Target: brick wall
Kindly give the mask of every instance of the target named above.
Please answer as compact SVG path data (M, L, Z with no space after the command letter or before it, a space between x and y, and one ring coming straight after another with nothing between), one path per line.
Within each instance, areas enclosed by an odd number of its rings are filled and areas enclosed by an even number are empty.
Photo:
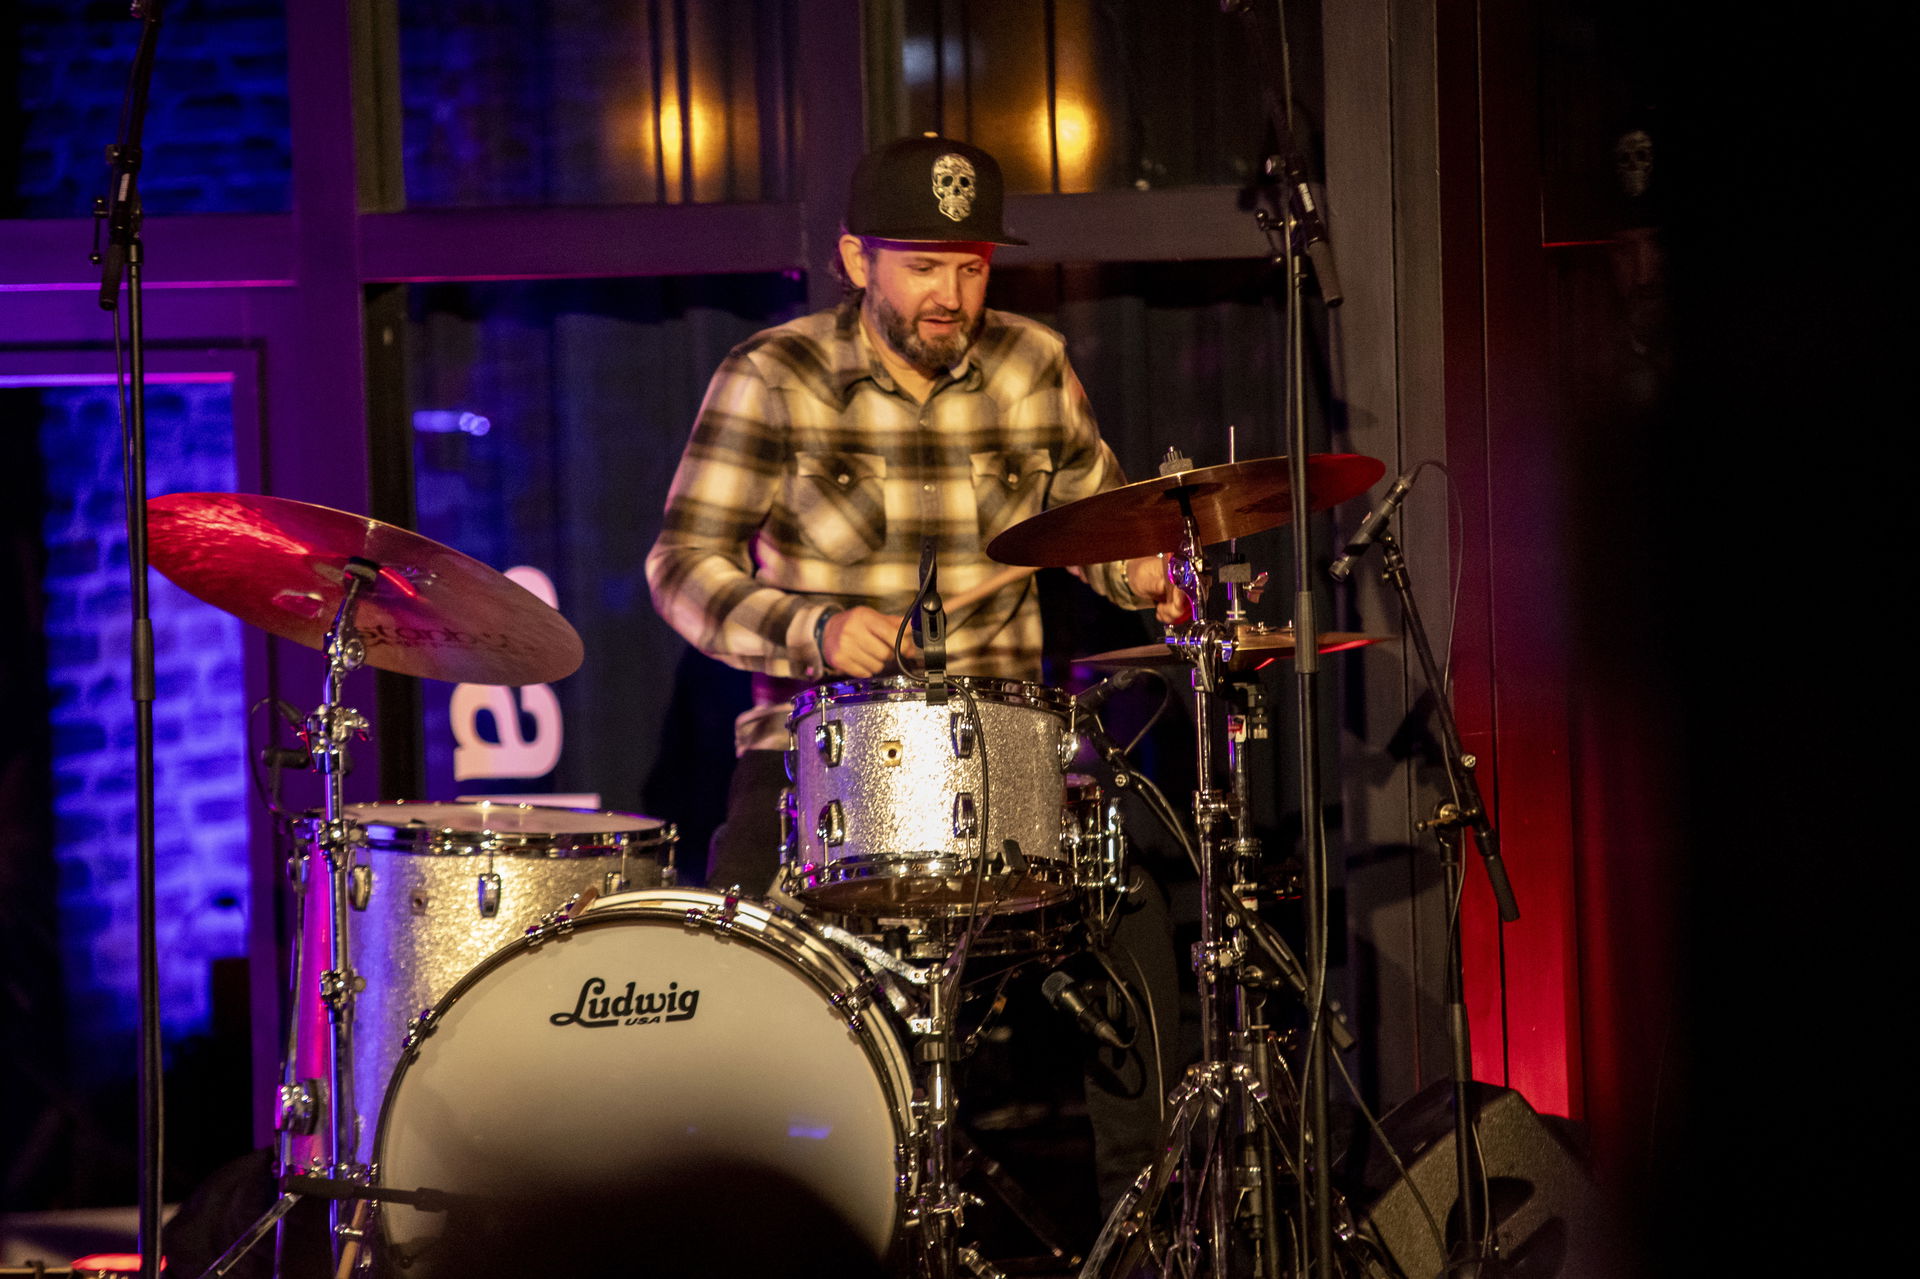
M155 215L197 212L277 212L291 207L286 33L282 5L271 0L168 0L161 25L143 140L142 194L145 210ZM0 60L12 60L18 103L0 103L0 113L15 112L0 140L13 136L18 177L15 191L0 193L0 214L33 217L83 216L106 187L105 149L118 138L121 108L142 26L129 18L126 2L74 4L45 0L8 0L11 13L0 17Z
M43 391L39 437L45 469L46 628L62 956L79 1068L102 1052L115 1055L137 1025L135 713L131 699L129 598L119 436L111 389L79 388ZM247 764L245 746L240 623L154 576L151 602L156 648L155 738L158 919L164 1025L171 1040L208 1028L210 965L220 957L245 954ZM235 483L229 391L224 384L153 385L148 391L149 491L230 490Z

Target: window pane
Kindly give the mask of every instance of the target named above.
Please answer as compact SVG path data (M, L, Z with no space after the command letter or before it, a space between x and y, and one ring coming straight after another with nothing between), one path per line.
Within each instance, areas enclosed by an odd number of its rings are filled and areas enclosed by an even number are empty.
M291 184L284 7L275 0L177 0L169 5L157 40L139 183L145 211L149 214L283 212L290 208ZM14 0L0 17L0 82L11 69L18 78L18 99L0 103L0 215L37 218L87 215L110 181L104 151L119 138L122 106L143 24L127 19L126 4L77 5L46 0Z
M400 12L405 165L408 200L416 206L556 205L644 202L739 202L781 198L784 193L786 0L459 0L411 0Z
M43 505L46 681L51 709L53 854L60 871L60 925L76 1061L89 1076L129 1066L138 1013L135 877L135 711L130 680L131 627L119 431L111 386L0 390L10 420L36 422ZM246 953L248 771L240 622L154 574L149 606L155 635L155 783L161 1002L165 1032L175 1041L209 1031L212 963ZM230 387L223 382L149 383L146 417L150 492L232 491L235 478Z
M901 62L906 122L911 130L935 129L982 145L1002 162L1011 191L1076 192L1132 186L1155 187L1245 181L1259 161L1265 125L1259 85L1242 20L1209 3L1177 5L1151 0L906 0ZM1305 30L1293 32L1297 69L1317 58L1317 40L1308 49ZM1303 28L1313 13L1304 5L1288 19Z
M683 831L682 862L696 882L704 868L707 835L719 819L732 762L732 718L747 702L745 676L692 652L654 612L643 572L644 557L657 534L665 495L710 376L733 345L800 310L805 287L797 277L774 276L417 286L410 295L409 350L418 530L502 570L531 567L551 581L558 609L583 636L583 668L553 686L559 721L542 723L523 692L509 743L493 713L455 715L454 685L423 681L428 799L485 794L593 795L595 806L674 820Z

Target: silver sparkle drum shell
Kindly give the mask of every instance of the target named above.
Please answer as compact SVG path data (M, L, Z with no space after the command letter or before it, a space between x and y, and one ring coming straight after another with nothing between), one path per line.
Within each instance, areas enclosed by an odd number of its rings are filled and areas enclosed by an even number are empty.
M436 1004L470 970L582 890L609 893L659 886L670 879L675 832L671 825L642 815L497 803L398 802L348 805L345 814L363 827L367 843L355 852L357 890L349 896L348 933L350 962L365 985L353 1001L353 1084L360 1127L353 1154L368 1159L375 1113L413 1020ZM308 1038L325 1038L327 1024L316 993L318 974L331 965L325 889L309 892L303 942L307 975L297 996ZM310 843L317 835L317 817L309 816L303 833ZM324 1069L302 1072L323 1079ZM494 898L483 906L483 889Z
M813 1192L879 1257L892 1244L910 1171L911 1075L892 1023L871 1007L855 1015L844 1007L861 981L836 950L804 928L743 901L723 924L723 897L699 891L664 889L603 898L568 928L508 946L463 980L440 1004L396 1072L381 1113L377 1168L382 1184L441 1191L474 1203L585 1198L612 1203L661 1183L696 1186L728 1169L757 1169ZM389 1260L413 1273L441 1278L431 1262L445 1216L390 1203L381 1209L381 1234ZM752 1205L742 1205L742 1229L755 1229Z
M789 720L788 770L792 785L783 800L783 860L785 890L821 910L864 916L951 916L983 911L1027 910L1065 899L1072 893L1074 866L1061 841L1066 765L1073 755L1069 698L1047 687L1023 682L967 677L948 681L954 688L945 704L932 704L920 683L900 678L842 681L817 686L797 696ZM1002 851L1007 840L1016 840L1024 868L1010 862ZM970 693L980 722L970 726L962 691Z

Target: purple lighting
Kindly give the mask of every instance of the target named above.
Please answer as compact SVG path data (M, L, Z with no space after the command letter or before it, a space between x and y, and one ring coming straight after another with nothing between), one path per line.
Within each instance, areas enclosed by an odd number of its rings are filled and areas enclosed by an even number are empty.
M414 429L418 432L430 434L460 433L478 437L487 435L491 429L490 418L468 411L440 410L419 410L414 412L412 418Z

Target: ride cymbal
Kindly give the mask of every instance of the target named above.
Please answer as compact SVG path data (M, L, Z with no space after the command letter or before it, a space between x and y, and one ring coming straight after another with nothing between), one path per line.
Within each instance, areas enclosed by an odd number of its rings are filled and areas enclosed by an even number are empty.
M154 568L189 593L266 632L319 650L342 599L349 560L367 561L379 570L357 601L354 627L365 645L367 664L407 675L475 684L522 685L555 681L578 669L585 653L577 632L557 611L497 570L437 542L381 521L317 505L261 495L181 492L148 500L150 558Z
M1144 556L1179 549L1184 533L1183 503L1192 511L1201 545L1210 545L1268 530L1290 521L1293 512L1289 458L1281 456L1203 467L1124 485L1032 516L995 537L986 549L989 557L1002 563L1040 567L1068 567ZM1359 454L1320 454L1307 457L1308 510L1326 509L1366 491L1386 473L1384 462Z

